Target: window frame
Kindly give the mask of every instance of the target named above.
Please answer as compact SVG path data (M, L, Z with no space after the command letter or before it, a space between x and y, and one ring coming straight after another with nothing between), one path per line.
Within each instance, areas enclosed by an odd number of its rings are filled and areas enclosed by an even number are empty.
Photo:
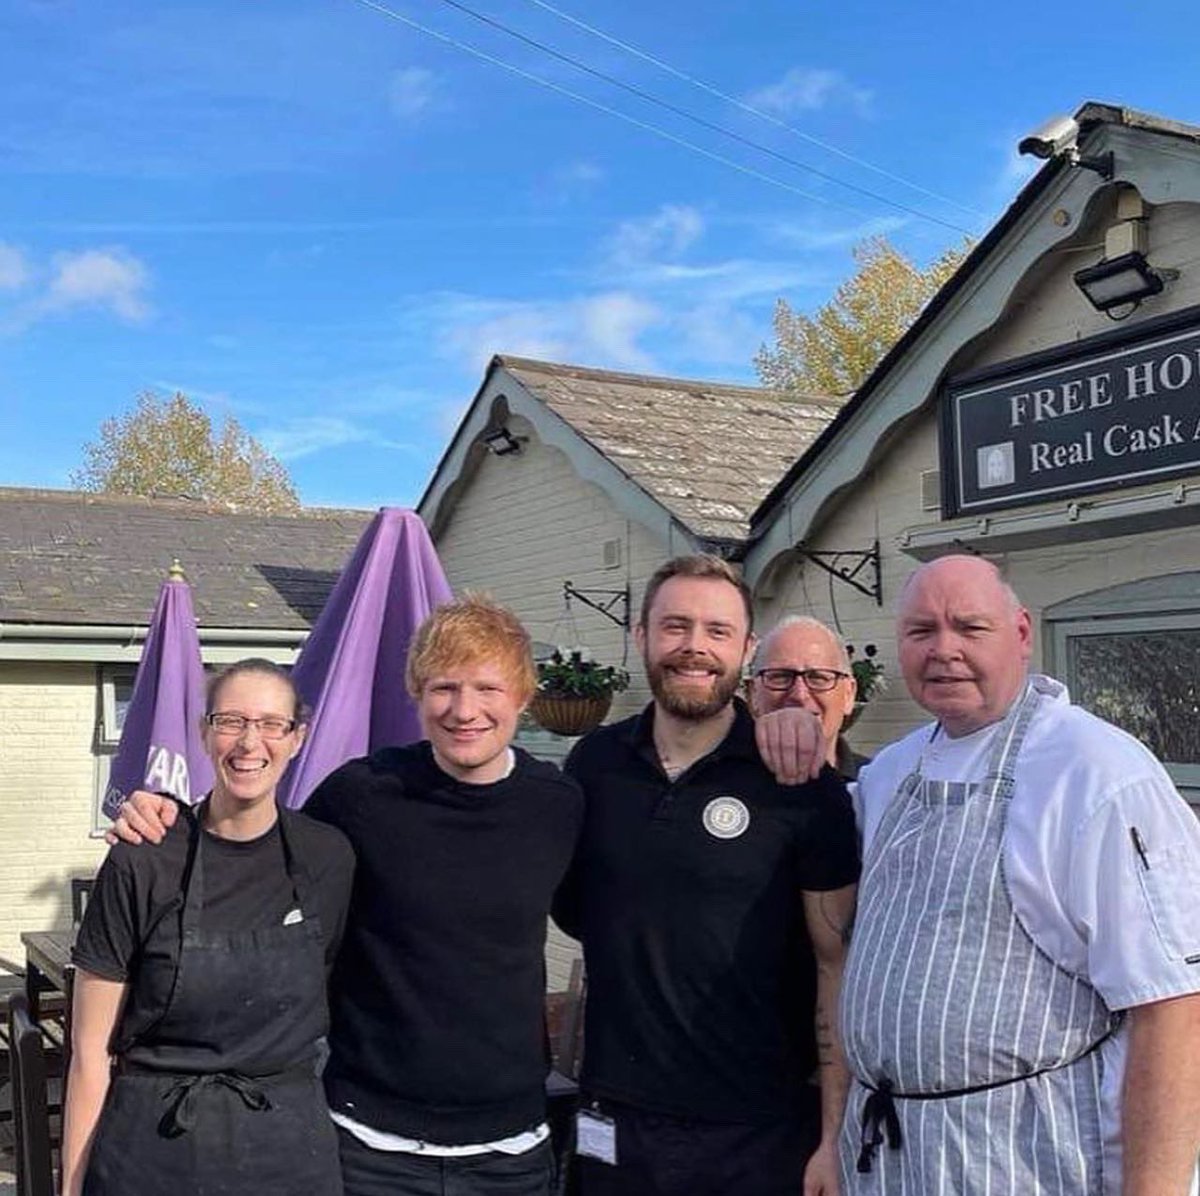
M126 681L130 688L130 696L137 671L137 663L107 663L96 666L97 714L93 737L92 752L94 761L91 823L90 838L102 837L112 823L102 809L102 803L110 778L112 762L118 750L121 730L117 717L117 691L119 682Z
M1161 576L1109 588L1055 605L1043 611L1043 644L1047 671L1063 680L1074 696L1079 690L1073 667L1071 641L1100 636L1181 630L1200 630L1200 573L1188 572ZM1163 766L1183 797L1194 806L1200 806L1200 762L1195 763L1161 760Z

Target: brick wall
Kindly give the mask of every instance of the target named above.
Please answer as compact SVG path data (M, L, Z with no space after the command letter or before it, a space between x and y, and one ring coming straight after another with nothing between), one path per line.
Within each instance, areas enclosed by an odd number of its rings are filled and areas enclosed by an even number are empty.
M91 838L95 762L91 748L97 707L96 667L82 664L0 662L0 956L24 964L19 932L67 926L70 922L69 878L94 874L106 850L102 840Z

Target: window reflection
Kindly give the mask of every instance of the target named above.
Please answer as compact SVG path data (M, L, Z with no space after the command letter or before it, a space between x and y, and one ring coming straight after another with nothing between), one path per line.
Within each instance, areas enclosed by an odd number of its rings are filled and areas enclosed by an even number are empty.
M1200 629L1184 629L1074 636L1070 640L1072 696L1082 706L1140 739L1160 760L1177 764L1200 764Z

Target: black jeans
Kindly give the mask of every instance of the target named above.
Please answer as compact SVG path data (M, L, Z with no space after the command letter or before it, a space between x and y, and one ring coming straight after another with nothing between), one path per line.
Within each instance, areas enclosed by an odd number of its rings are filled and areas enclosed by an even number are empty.
M550 1196L554 1166L553 1153L548 1140L520 1155L509 1155L497 1152L461 1157L441 1158L434 1156L372 1149L339 1126L338 1132L345 1196Z
M819 1095L814 1088L796 1118L764 1124L710 1122L655 1113L607 1101L599 1101L601 1111L616 1121L617 1165L583 1157L576 1158L580 1196L798 1196L802 1190L804 1167L820 1139Z

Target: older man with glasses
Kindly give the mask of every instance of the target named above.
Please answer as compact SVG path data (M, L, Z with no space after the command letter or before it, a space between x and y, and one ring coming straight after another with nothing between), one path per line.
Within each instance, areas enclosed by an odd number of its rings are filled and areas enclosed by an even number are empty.
M839 636L819 620L805 616L791 616L781 621L761 642L749 686L749 702L756 717L789 707L802 708L816 715L820 723L826 750L826 760L845 780L853 780L865 759L851 751L841 734L845 720L853 709L857 688L846 649Z

